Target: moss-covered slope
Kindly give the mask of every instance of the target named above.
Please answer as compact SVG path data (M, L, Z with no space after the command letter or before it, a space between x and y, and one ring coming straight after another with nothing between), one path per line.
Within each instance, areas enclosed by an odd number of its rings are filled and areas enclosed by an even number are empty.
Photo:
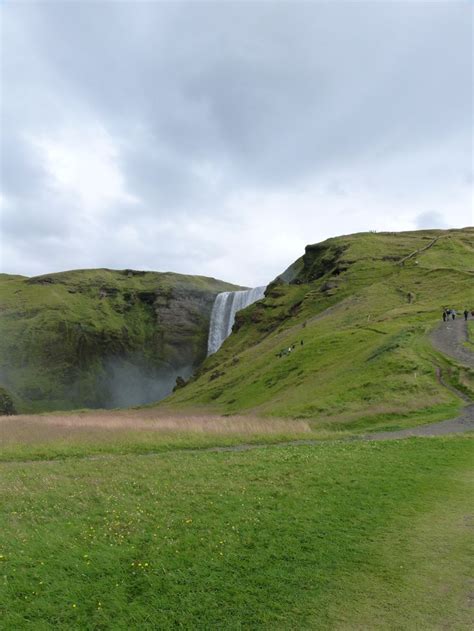
M443 369L445 379L456 381L467 391L474 391L473 373L450 363L434 351L429 341L428 333L440 319L443 306L474 308L474 227L461 230L433 230L399 233L365 233L335 238L306 248L305 254L268 287L265 299L239 313L232 334L217 353L206 360L195 379L161 404L174 409L199 406L227 414L246 411L267 415L312 419L319 423L368 425L419 421L447 417L459 408L460 400L439 381L439 367Z
M30 278L0 274L0 385L4 387L19 411L66 409L81 407L112 407L156 400L170 392L177 375L187 376L205 358L210 314L216 293L237 287L211 278L164 273L99 269L95 270L79 270Z

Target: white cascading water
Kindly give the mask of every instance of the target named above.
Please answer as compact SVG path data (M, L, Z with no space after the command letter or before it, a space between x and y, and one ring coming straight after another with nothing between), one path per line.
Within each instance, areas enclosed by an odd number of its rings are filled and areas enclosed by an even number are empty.
M226 338L230 335L235 319L236 313L264 297L266 286L262 286L247 290L232 292L222 292L217 295L212 309L209 332L208 343L208 356L216 352L220 347Z

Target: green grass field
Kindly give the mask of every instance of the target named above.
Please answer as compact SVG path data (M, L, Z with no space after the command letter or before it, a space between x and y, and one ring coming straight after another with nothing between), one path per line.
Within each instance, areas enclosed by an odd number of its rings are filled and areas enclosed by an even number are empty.
M243 452L176 452L145 456L112 456L96 459L1 463L0 572L0 627L7 630L36 629L467 629L472 628L469 575L472 569L467 551L472 539L472 440L464 437L414 439L390 442L328 442L313 446L273 447Z

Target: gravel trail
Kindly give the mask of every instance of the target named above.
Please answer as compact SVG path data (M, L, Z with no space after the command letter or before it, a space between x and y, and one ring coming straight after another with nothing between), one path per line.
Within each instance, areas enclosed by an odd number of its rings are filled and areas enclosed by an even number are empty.
M458 417L440 422L393 432L381 432L365 436L370 440L383 440L404 438L412 436L436 436L455 433L463 433L469 431L474 431L474 404L467 395L443 381L441 370L437 368L438 380L446 387L457 394L461 398L468 403ZM474 353L464 346L468 338L467 324L462 318L441 323L431 335L431 340L434 347L442 353L469 367L474 368Z
M392 432L380 432L365 436L369 440L389 440L400 439L415 436L441 436L441 435L462 433L470 431L474 431L474 403L465 407L462 411L461 415L455 418L439 422Z
M434 331L431 336L431 340L434 347L442 353L447 355L455 359L461 363L469 367L474 368L474 353L464 346L468 339L467 328L467 324L464 319L458 318L458 319L440 323L440 325Z

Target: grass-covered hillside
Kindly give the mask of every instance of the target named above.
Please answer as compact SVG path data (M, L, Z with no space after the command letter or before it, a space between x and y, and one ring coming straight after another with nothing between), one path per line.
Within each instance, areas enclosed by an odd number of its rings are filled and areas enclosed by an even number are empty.
M399 426L449 417L458 411L462 401L440 381L452 383L469 394L474 392L474 376L472 370L464 368L435 351L430 341L430 331L440 322L443 306L474 309L474 227L461 230L433 230L399 233L365 233L335 238L307 247L304 256L268 287L265 299L239 313L232 334L217 353L205 361L196 378L161 404L171 410L193 407L225 414L252 412L260 415L304 418L322 427L361 429L370 425Z
M0 384L5 402L20 411L37 411L86 407L115 407L157 400L171 390L177 375L187 376L205 357L210 314L215 296L218 292L238 288L211 278L164 273L99 269L73 271L30 278L0 274Z

